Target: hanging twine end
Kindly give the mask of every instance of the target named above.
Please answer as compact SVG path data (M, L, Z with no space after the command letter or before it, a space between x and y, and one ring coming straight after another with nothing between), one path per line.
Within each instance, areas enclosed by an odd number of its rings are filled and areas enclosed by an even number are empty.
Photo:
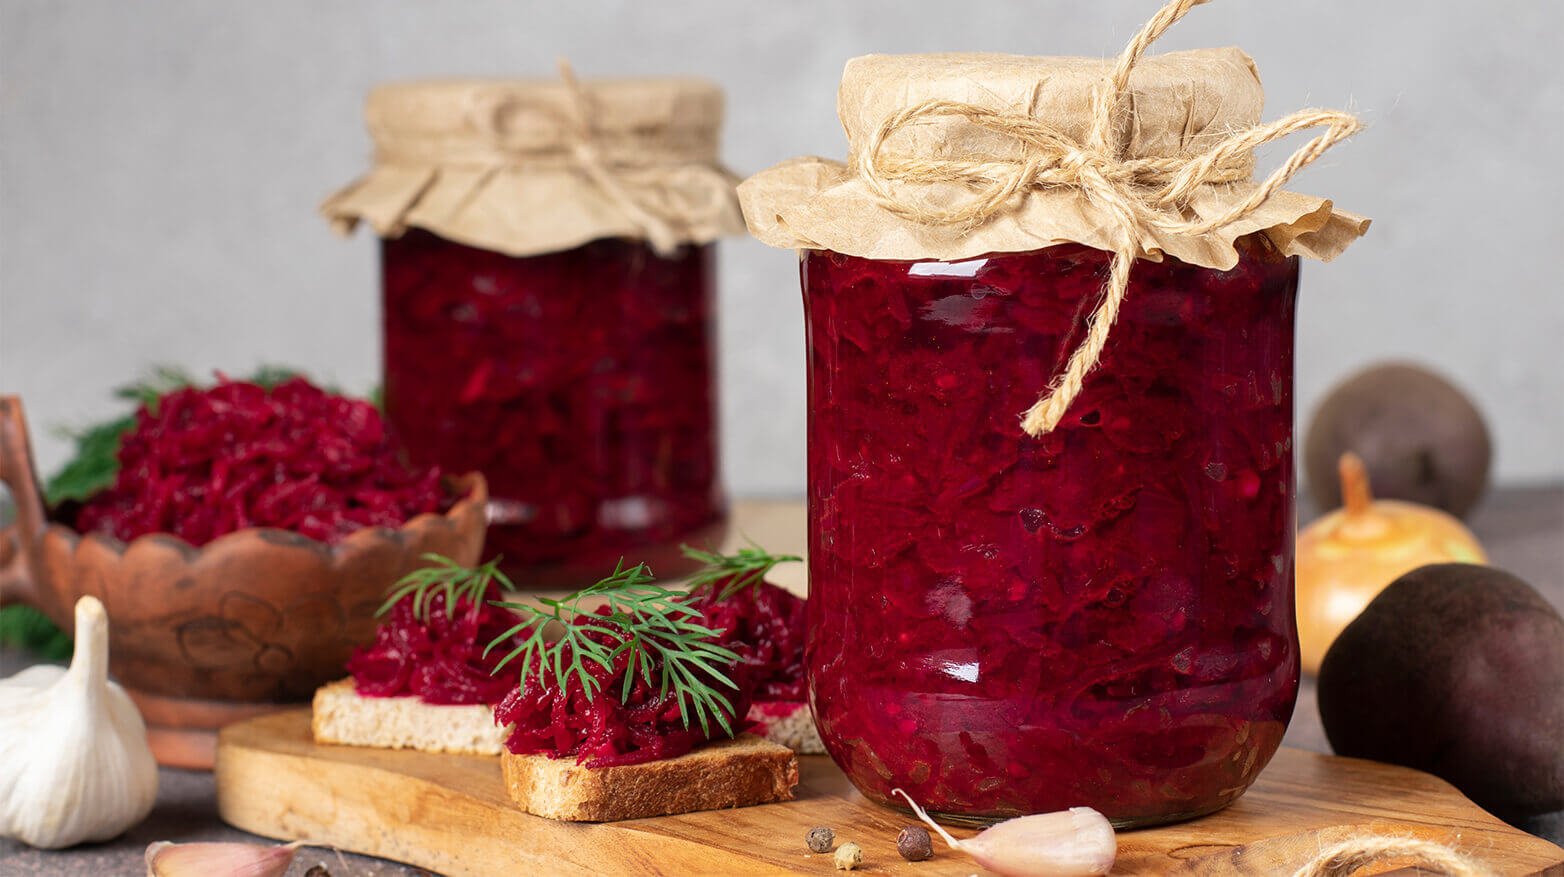
M1042 398L1022 415L1022 429L1031 438L1038 439L1052 432L1058 425L1073 399L1073 395L1068 399L1062 399L1060 393L1055 391Z
M566 56L559 56L556 60L556 69L561 80L573 91L579 87L579 83L574 74L573 67Z
M594 112L586 89L577 78L568 59L562 56L557 59L558 73L569 98L575 131L575 142L572 151L581 169L611 200L615 201L642 233L646 241L659 257L670 258L680 249L681 241L671 221L658 213L656 207L637 198L628 188L618 172L603 160L597 147L592 121Z

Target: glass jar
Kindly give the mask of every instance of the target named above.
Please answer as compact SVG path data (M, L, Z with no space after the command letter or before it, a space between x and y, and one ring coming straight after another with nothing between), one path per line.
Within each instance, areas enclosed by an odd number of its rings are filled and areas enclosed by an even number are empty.
M522 586L578 586L601 577L621 558L647 562L662 577L689 570L680 543L708 544L721 538L725 511L718 470L714 414L712 325L714 246L686 245L664 258L643 241L606 238L569 250L519 258L449 241L426 231L415 230L382 242L384 310L384 398L386 413L414 457L456 472L483 471L492 495L486 554L504 556L503 565Z
M1109 254L1077 244L949 262L873 260L811 249L801 259L809 355L810 698L826 749L860 790L884 803L899 786L931 811L981 820L1091 805L1121 827L1173 821L1217 810L1240 796L1277 749L1294 705L1299 671L1293 604L1293 321L1298 262L1253 234L1237 242L1240 263L1228 272L1167 260L1136 262L1126 300L1098 365L1057 429L1035 440L1021 433L1019 420L1080 340L1085 316L1101 294Z
M519 587L575 589L607 576L618 562L647 562L660 577L677 577L697 566L679 551L683 542L705 546L721 539L725 517L715 436L714 323L715 240L744 231L731 174L718 163L723 93L713 82L687 77L577 79L564 67L558 80L428 80L378 85L365 102L365 120L376 150L369 172L328 197L321 211L343 233L367 222L381 237L385 410L413 457L455 473L482 471L491 495L486 548Z

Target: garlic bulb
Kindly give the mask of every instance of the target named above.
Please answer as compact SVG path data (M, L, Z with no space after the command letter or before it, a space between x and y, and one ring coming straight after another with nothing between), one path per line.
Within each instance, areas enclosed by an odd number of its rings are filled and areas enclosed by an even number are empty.
M153 806L158 784L157 768L146 739L145 722L124 690L107 679L108 632L106 611L98 598L82 597L75 606L75 649L69 669L36 665L0 682L0 837L14 838L35 847L54 849L112 838L144 819Z

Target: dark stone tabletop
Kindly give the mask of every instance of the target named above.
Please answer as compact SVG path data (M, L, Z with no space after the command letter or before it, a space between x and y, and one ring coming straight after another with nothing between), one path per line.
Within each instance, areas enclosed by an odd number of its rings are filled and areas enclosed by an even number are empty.
M271 842L225 826L216 816L214 784L210 773L162 769L157 804L148 820L114 841L62 851L36 851L14 841L0 839L0 873L10 877L29 875L144 875L143 851L152 841L226 841ZM1552 603L1564 612L1564 486L1499 490L1489 496L1468 521L1489 552L1492 564L1513 572L1538 588ZM334 877L421 874L425 872L372 858L308 849L300 851L290 875L302 875L311 865L324 865ZM1314 681L1306 676L1284 745L1323 752L1330 752L1316 709ZM10 676L32 661L26 654L0 650L0 677Z

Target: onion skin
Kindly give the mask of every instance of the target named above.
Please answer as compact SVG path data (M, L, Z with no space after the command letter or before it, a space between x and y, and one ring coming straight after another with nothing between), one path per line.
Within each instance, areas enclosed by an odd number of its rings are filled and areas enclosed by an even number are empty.
M1301 658L1304 672L1317 674L1325 653L1337 636L1381 591L1400 576L1425 565L1452 562L1486 564L1487 556L1475 537L1456 517L1432 507L1395 500L1375 500L1370 493L1363 462L1350 452L1341 456L1339 467L1345 507L1329 513L1301 531L1297 543L1296 577L1297 611Z

